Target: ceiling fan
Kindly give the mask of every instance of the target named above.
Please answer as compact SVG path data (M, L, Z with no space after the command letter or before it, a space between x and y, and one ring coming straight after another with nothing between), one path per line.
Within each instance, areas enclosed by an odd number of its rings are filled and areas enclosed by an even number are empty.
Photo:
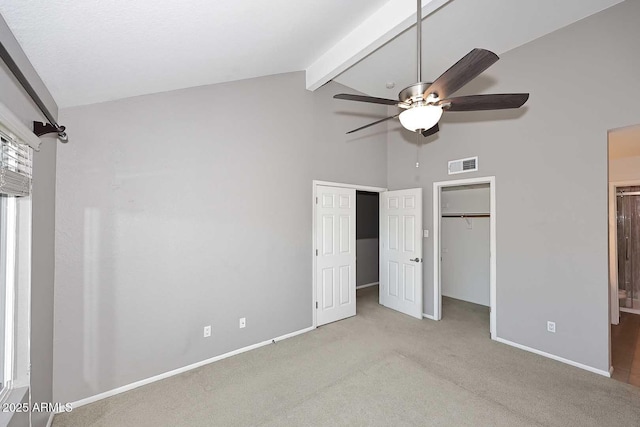
M529 93L496 94L449 97L494 64L500 58L494 53L484 49L474 49L452 66L433 82L422 82L421 61L421 50L422 0L417 0L417 78L418 82L402 90L398 95L399 101L389 99L350 94L338 94L333 97L338 99L396 106L404 110L397 114L374 122L348 132L347 134L353 133L388 120L398 117L403 127L411 131L421 133L424 137L436 134L439 130L438 123L444 111L469 111L511 109L521 107L529 98Z

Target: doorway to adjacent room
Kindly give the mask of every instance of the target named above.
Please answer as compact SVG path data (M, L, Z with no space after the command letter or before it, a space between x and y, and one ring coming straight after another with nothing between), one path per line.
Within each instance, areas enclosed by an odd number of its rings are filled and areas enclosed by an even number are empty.
M610 130L608 136L609 226L609 265L610 277L609 284L610 320L611 326L610 345L612 378L640 387L640 125Z

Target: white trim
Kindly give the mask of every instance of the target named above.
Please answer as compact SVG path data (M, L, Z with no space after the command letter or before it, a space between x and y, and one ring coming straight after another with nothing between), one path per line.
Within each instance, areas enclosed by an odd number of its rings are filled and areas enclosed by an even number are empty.
M610 323L615 325L619 324L619 310L618 285L617 262L617 221L616 214L617 204L615 195L616 191L616 184L612 182L609 183L608 206L609 240L608 255L609 272L610 310Z
M492 339L496 339L497 335L497 322L496 275L497 271L496 248L496 183L495 176L482 177L454 180L442 181L433 183L433 281L434 294L433 320L441 320L442 316L441 308L442 304L441 277L440 259L441 255L440 238L441 214L441 188L448 187L475 184L489 184L490 188L490 306L490 334Z
M183 367L148 378L114 389L83 399L71 403L73 409L119 394L126 392L145 385L171 377L203 366L220 360L252 350L286 339L314 330L316 327L310 327L300 330L258 343L229 352Z
M432 196L433 200L432 205L433 226L433 284L434 302L432 319L437 321L441 320L440 305L439 301L441 293L440 272L440 254L441 250L440 239L440 233L441 215L440 211L441 189L435 181L433 184Z
M382 192L387 191L387 188L378 187L372 186L367 186L355 184L338 183L334 182L323 181L317 180L313 180L314 187L318 185L342 188L351 188L357 191L378 192L378 193Z
M316 249L316 208L317 186L326 186L342 188L349 188L357 190L355 191L382 192L387 191L387 188L360 185L316 180L312 180L312 245L311 249L312 263L312 299L311 303L313 323L313 328L317 327L316 293L316 264L317 258L315 253Z
M490 332L492 337L497 336L497 252L496 231L497 225L496 186L495 177L491 177L490 182L490 258L491 256L490 265Z
M14 115L12 111L1 102L0 103L0 129L2 129L13 137L19 142L21 142L31 147L37 152L40 148L41 140L32 132L28 128L23 122Z
M370 287L379 285L379 282L372 282L372 283L356 286L356 289L361 289Z
M624 312L632 314L640 314L640 310L636 309L632 309L621 307L619 310L623 312Z
M54 417L55 413L53 412L51 412L47 422L46 427L51 427L53 424Z
M423 317L423 318L427 318L431 320L436 320L434 316L424 313L423 314L422 313Z
M610 377L612 372L612 367L610 372L592 367L578 362L548 353L510 341L497 337L496 336L495 340L501 343L514 347L549 358L572 366L595 373L606 377Z

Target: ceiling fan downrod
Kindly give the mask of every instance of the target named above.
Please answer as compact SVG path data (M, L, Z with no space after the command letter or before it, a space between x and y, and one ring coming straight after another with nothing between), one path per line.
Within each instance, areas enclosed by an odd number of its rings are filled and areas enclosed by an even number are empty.
M417 82L422 82L421 73L422 51L421 52L422 34L422 0L417 0L417 21L416 25L417 39Z

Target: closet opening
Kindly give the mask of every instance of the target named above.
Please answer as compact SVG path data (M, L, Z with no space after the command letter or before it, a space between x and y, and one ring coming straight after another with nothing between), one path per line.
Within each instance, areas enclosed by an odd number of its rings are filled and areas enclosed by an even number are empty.
M485 316L489 321L489 334L492 339L496 339L496 310L495 209L495 177L485 177L462 180L438 182L434 183L433 199L434 237L434 321L447 316L447 309L453 313L457 310L472 311L479 316L479 320Z

